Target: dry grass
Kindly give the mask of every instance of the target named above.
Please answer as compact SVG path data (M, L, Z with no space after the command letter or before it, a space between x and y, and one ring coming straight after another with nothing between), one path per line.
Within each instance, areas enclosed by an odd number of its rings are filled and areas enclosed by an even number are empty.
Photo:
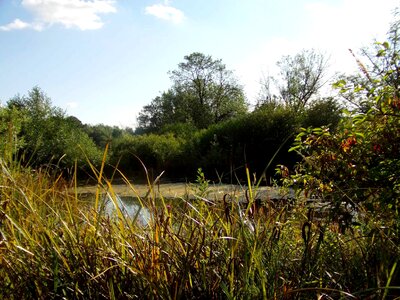
M156 185L149 181L144 197L136 187L126 181L127 192L136 196L142 205L151 212L151 220L147 226L137 223L135 216L127 217L121 213L115 196L117 191L100 170L92 169L99 181L94 193L97 197L92 203L82 202L77 189L73 193L61 184L61 178L44 171L31 172L18 168L11 168L2 162L0 182L0 228L1 232L0 253L0 298L31 299L133 299L137 298L164 299L367 299L393 299L398 291L395 287L399 247L392 242L393 237L377 227L377 220L366 221L355 230L340 234L328 220L315 221L308 215L306 207L300 201L294 206L274 206L266 201L260 206L255 205L255 191L250 184L249 203L239 203L234 195L226 196L224 201L216 201L207 195L204 182L199 182L193 187L204 194L193 200L188 197L177 198L174 205L168 204ZM117 217L111 218L103 213L101 198L106 190L114 201Z

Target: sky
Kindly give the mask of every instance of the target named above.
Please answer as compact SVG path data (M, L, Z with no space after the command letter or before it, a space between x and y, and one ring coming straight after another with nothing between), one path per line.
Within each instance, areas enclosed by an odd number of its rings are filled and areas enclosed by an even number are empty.
M356 53L362 47L371 45L374 40L384 41L396 7L400 7L400 0L183 0L168 1L158 0L0 0L0 103L4 104L15 95L25 95L35 86L39 86L51 99L53 104L65 110L67 114L75 116L85 123L129 127L135 127L137 115L145 105L173 85L167 72L174 70L184 57L194 52L200 52L221 60L235 75L244 88L248 102L255 103L263 77L277 73L276 63L283 55L294 55L304 49L314 49L329 58L329 75L338 72L351 73L358 67L347 49L353 49Z

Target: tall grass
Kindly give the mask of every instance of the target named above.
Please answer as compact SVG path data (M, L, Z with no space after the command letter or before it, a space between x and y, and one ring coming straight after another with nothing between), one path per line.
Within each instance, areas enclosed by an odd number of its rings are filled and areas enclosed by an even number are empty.
M73 193L62 178L45 169L31 171L11 166L0 159L0 279L0 299L134 299L139 298L162 299L394 299L400 292L398 273L399 247L372 216L360 217L358 228L341 233L328 219L313 217L300 197L295 204L282 202L280 206L270 199L256 202L257 188L249 181L248 203L239 203L237 196L226 194L223 199L204 198L204 194L191 201L188 196L170 201L156 196L153 182L148 182L147 197L140 197L131 183L125 178L126 183L143 206L151 211L151 220L147 226L121 213L111 181L92 165L98 184L95 202L88 202L81 199L75 187ZM101 194L107 192L111 197L118 213L114 219L101 210Z

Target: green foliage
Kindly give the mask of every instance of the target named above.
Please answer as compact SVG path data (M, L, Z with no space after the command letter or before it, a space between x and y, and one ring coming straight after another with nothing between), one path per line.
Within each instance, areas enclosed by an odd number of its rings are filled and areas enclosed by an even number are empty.
M20 160L25 164L37 167L47 164L54 163L62 167L72 167L77 160L80 165L85 165L88 158L95 164L100 162L101 158L101 154L92 141L79 125L81 123L76 118L68 117L57 107L53 107L50 100L40 88L34 87L28 94L28 96L17 96L7 102L7 107L2 109L3 114L6 121L5 125L14 137L12 143L14 149L13 153L18 155Z
M160 131L164 126L177 123L191 123L197 128L206 128L211 125L227 120L247 112L247 108L242 87L238 84L231 71L227 70L221 60L215 60L210 56L199 53L193 53L183 58L186 60L178 65L178 69L170 72L171 78L174 84L172 88L155 98L150 104L145 106L139 115L138 120L139 125L137 133L154 132Z
M342 112L343 108L339 105L338 101L333 98L324 98L312 102L308 108L304 112L302 123L301 125L304 127L312 127L329 126L330 130L334 130L342 118Z
M206 179L205 175L202 169L203 168L199 168L198 167L196 180L194 185L194 191L195 195L200 197L204 197L208 196L209 184L210 181Z
M102 124L92 125L85 124L84 126L76 126L78 127L82 127L84 131L91 138L98 148L103 149L105 148L107 144L119 138L125 134L129 134L133 135L133 130L129 128L122 129L116 126L110 126Z
M305 50L293 56L284 56L276 63L280 70L278 77L270 77L266 78L262 86L263 89L259 105L270 102L274 103L279 102L283 103L297 112L301 112L318 94L321 87L325 84L324 80L325 72L327 68L327 61L322 54L320 54L313 50ZM278 93L274 93L273 86L275 86Z
M189 123L172 123L174 124L170 124L163 126L160 133L163 134L170 133L177 137L180 137L185 139L186 140L190 139L197 130L197 129L193 124Z
M212 124L223 121L244 113L247 111L246 105L242 88L234 77L232 71L227 70L221 59L214 60L211 56L196 52L184 57L185 61L179 64L177 70L170 72L174 85L175 90L190 96L193 100L189 103L197 107L196 113L193 117L194 122L198 128L205 128Z
M382 43L378 42L374 43L373 47L366 48L361 51L361 55L365 59L361 62L352 51L352 53L358 64L360 71L357 75L343 76L334 86L340 90L342 96L352 105L351 109L361 113L366 113L371 109L379 110L383 114L387 108L387 103L394 107L396 104L396 100L399 96L400 84L400 74L399 70L400 58L400 37L399 32L400 28L399 13L397 10L396 14L397 20L392 24L389 32L388 41Z
M299 127L312 124L319 125L330 125L333 129L341 117L339 106L333 99L325 99L316 102L301 113L296 112L290 107L280 104L265 104L257 108L254 112L213 125L206 129L198 130L192 123L173 123L165 126L160 130L159 139L169 136L168 141L172 145L167 150L167 155L162 159L155 153L151 144L157 139L156 135L144 135L140 137L132 137L121 139L111 147L117 151L113 152L114 161L118 160L122 153L134 153L151 168L155 168L159 171L169 169L166 176L176 176L180 178L195 178L195 170L201 167L209 174L210 179L228 182L236 182L237 178L243 179L246 175L244 169L245 163L259 176L265 175L273 176L273 166L278 163L293 165L298 158L296 154L287 152ZM135 160L132 155L130 160L123 159L119 165L128 173L127 165L132 167L129 172L134 169L138 171L143 168L137 163L132 163L131 158ZM151 141L145 150L139 150L138 145L140 139ZM175 147L175 140L179 140L179 146Z
M245 178L245 163L256 173L260 176L264 174L265 169L268 164L274 165L280 161L284 161L290 165L296 157L287 154L287 150L290 144L290 138L296 131L298 124L298 117L289 109L281 106L277 108L269 110L260 110L226 122L212 126L208 129L199 133L196 147L200 160L200 165L210 174L217 172L222 176L227 176L222 180L236 182L235 176L241 178ZM271 160L275 155L277 151L279 153L271 163ZM268 175L272 175L271 170L268 170Z
M140 162L139 159L150 169L160 172L167 170L167 176L169 176L168 171L174 167L174 163L179 160L182 150L183 140L170 133L169 134L159 135L152 134L136 136L128 135L124 135L120 138L116 140L112 146L112 154L115 165L119 161L119 166L122 171L129 173L134 172L143 171L143 167Z
M14 157L24 146L24 140L19 137L24 119L24 115L18 110L13 108L11 109L0 106L0 137L1 141L0 148L0 157L3 157L8 164L14 161Z
M347 96L352 94L352 99L363 99L359 103L364 107L360 111L359 106L342 120L336 132L331 132L325 128L304 129L297 137L294 147L303 157L303 162L299 164L298 169L297 182L304 184L304 189L309 190L320 198L327 198L337 206L343 201L355 204L363 204L365 208L384 212L389 207L395 211L397 216L400 194L400 161L398 155L400 147L400 118L398 100L400 79L395 77L392 73L397 72L397 65L400 58L397 50L385 53L378 51L372 63L373 67L370 72L359 60L358 62L364 75L368 79L355 87L353 80L351 90L345 80L341 79L336 85ZM387 50L397 45L397 30L395 35L389 37L390 41L380 45Z
M160 131L163 127L178 123L193 123L193 117L199 107L190 102L191 98L175 91L176 90L171 89L152 100L150 104L145 106L139 114L138 120L139 126L136 132L138 133L155 132Z

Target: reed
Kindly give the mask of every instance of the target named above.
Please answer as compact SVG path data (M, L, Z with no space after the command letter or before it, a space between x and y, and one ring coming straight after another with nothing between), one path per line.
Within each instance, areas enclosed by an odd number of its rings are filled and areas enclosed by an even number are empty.
M147 197L140 197L132 183L122 176L143 207L150 211L151 218L147 226L136 221L137 216L127 217L121 211L111 181L92 165L93 173L97 180L96 201L90 202L81 199L76 189L76 179L68 184L48 169L29 170L0 161L1 169L0 184L0 299L132 299L136 298L165 299L361 299L368 298L393 299L399 295L398 268L399 246L393 242L394 238L379 226L379 220L371 216L362 217L357 228L340 233L330 220L313 220L304 201L299 198L295 204L275 206L267 199L258 205L255 196L258 188L248 181L249 199L243 206L235 195L227 195L222 199L209 199L201 186L202 194L194 201L185 196L172 200L156 197L154 183L149 180ZM108 193L113 201L117 214L113 218L103 212L100 199L102 193ZM75 186L72 193L69 186Z

